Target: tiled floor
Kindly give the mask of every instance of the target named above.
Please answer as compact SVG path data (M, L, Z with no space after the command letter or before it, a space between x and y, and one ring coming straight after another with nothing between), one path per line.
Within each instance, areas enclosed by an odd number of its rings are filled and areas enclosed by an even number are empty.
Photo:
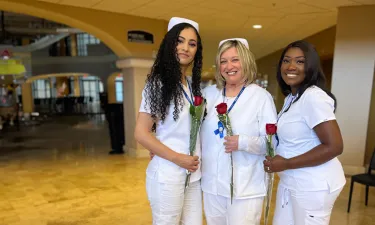
M135 159L120 155L113 156L108 154L110 144L105 123L100 123L89 121L78 123L79 118L71 117L67 118L59 118L58 122L53 123L49 122L40 126L22 128L21 132L13 132L4 134L0 141L0 225L92 225L97 224L110 225L141 225L151 224L151 215L145 192L145 169L149 159ZM375 224L375 188L370 188L369 205L365 208L364 203L365 188L360 185L355 185L351 213L346 213L349 189L347 184L336 203L330 224L337 225L364 225Z

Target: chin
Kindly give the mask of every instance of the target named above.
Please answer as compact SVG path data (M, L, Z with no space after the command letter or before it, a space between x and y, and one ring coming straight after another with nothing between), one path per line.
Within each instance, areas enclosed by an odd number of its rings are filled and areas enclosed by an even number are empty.
M228 77L224 80L226 80L226 83L231 84L237 84L241 83L242 79L237 77L229 77L228 79Z
M191 63L191 61L187 62L185 61L181 61L179 62L181 66L188 67Z

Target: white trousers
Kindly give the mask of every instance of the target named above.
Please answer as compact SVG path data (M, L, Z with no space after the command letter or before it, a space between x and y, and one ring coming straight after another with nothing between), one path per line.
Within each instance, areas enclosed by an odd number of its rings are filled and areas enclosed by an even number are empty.
M334 204L342 189L342 188L334 192L330 193L328 191L300 192L290 190L279 184L277 192L276 204L274 216L273 221L273 225L328 225L329 223L331 214Z
M229 198L226 197L215 195L203 192L204 204L204 209L207 225L259 225L260 223L262 213L263 197L244 199L233 199L232 205Z
M202 225L202 194L200 181L192 182L184 194L185 184L170 184L160 183L157 181L152 179L146 178L146 188L149 201L151 206L153 221L152 225Z

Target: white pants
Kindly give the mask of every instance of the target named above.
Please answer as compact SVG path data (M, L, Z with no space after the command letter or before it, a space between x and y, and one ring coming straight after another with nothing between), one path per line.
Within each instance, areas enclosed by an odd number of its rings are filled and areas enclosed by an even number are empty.
M342 189L342 188L334 192L329 193L327 189L326 191L303 192L298 192L290 190L279 184L277 192L276 205L273 222L273 225L329 225L330 217L334 204Z
M185 184L170 184L160 183L155 180L147 178L146 181L146 187L149 201L151 206L153 221L152 225L202 225L202 195L200 181L197 181L190 184L185 193L184 192Z
M233 199L233 203L231 205L230 199L222 196L214 195L203 192L204 202L204 208L205 216L207 221L207 225L259 225L262 213L263 197L244 199Z

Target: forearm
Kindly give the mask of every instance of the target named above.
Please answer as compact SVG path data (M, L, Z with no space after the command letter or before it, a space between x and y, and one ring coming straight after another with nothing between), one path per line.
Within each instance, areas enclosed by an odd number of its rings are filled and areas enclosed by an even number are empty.
M158 139L155 138L155 136L148 132L146 133L139 134L136 132L135 138L141 145L150 151L154 154L169 161L174 162L178 155L178 153L172 150L165 145L161 143Z
M330 147L326 145L322 144L321 144L307 152L301 155L288 159L287 160L287 168L290 169L296 169L306 167L311 167L320 165L327 162L341 154L340 152L341 152L339 148Z
M251 154L264 155L266 154L266 137L264 136L249 136L242 134L240 134L239 137L239 149L237 150L245 151Z

